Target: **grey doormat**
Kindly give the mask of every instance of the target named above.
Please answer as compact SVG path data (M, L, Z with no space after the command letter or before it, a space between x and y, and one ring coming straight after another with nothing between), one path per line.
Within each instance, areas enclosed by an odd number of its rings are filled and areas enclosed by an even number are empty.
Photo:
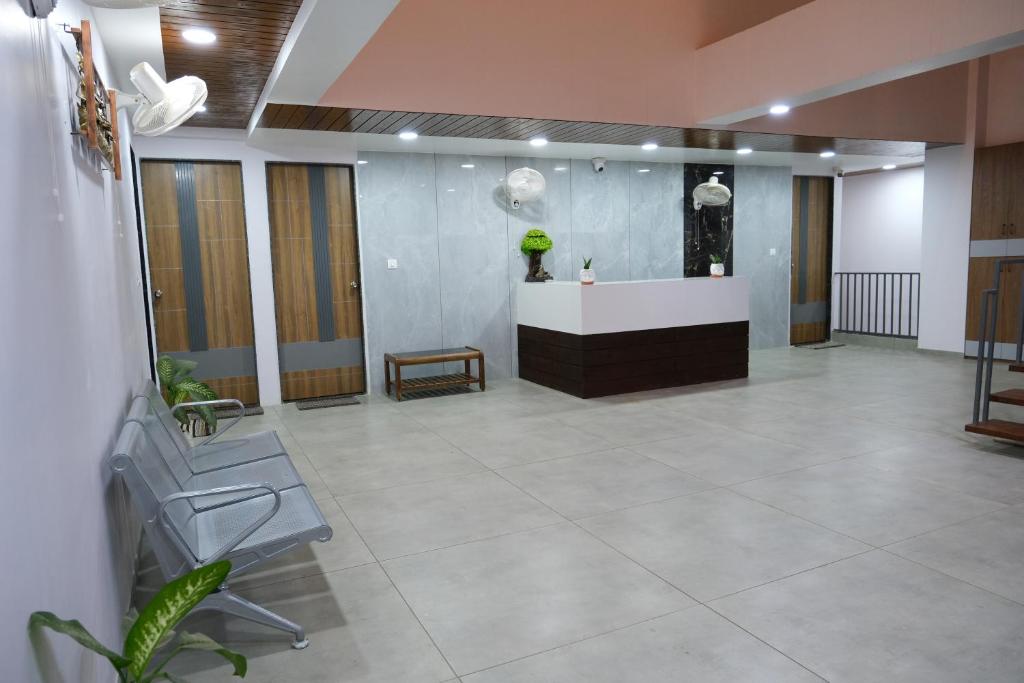
M796 345L796 348L816 350L844 347L846 344L835 342L827 341L825 342L806 344L800 344Z
M296 407L299 411L340 406L359 405L359 402L355 396L334 396L330 397L326 397L306 399L299 400L295 402Z
M220 408L215 410L215 415L219 418L230 418L237 417L239 412L237 408ZM260 406L245 406L244 415L247 416L255 416L264 414L264 409Z

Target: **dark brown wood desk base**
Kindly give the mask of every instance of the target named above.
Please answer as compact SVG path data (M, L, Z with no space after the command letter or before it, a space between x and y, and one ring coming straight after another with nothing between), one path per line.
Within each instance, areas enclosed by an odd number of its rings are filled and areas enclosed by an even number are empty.
M726 323L589 335L578 335L522 325L518 326L519 377L524 379L583 398L587 398L748 377L749 322L742 321Z

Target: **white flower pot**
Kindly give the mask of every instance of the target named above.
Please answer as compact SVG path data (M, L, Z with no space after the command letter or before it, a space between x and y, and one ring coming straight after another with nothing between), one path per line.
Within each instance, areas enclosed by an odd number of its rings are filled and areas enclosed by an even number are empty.
M723 277L725 274L725 267L723 263L712 263L710 266L710 277Z
M587 285L591 285L595 283L596 277L594 269L580 269L580 280L581 284Z

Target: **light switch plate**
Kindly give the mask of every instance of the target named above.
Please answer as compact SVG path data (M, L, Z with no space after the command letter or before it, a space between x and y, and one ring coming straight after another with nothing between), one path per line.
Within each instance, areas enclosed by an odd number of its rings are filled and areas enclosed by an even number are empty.
M398 260L389 258L388 260L387 258L387 269L397 269L398 267Z

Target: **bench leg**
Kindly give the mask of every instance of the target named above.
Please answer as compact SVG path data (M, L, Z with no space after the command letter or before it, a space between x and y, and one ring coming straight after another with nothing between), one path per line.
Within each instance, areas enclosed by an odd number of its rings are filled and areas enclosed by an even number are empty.
M210 610L218 611L293 634L294 639L292 645L293 649L304 649L309 643L303 627L252 602L238 596L226 589L208 595L193 611Z
M485 361L482 351L478 359L479 385L481 391L485 391Z
M396 363L395 368L395 378L396 398L397 402L402 400L402 389L401 368L400 364Z
M384 364L385 368L385 386L386 394L390 396L391 390L391 379L390 366L389 362L385 360Z

